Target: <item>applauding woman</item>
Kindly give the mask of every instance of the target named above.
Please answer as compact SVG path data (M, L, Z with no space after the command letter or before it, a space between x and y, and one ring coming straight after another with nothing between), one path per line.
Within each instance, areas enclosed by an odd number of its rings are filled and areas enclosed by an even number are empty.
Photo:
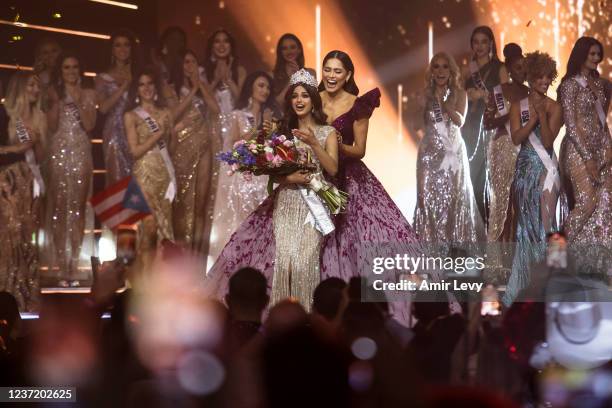
M78 269L86 217L85 211L91 183L93 167L91 144L88 133L94 128L96 120L96 98L94 89L84 87L85 80L82 76L82 69L79 58L74 53L65 53L59 59L54 81L55 87L49 91L50 107L47 113L49 129L52 135L48 144L47 157L48 187L46 209L46 241L50 271L57 267L61 286L78 284Z
M478 212L469 175L469 167L465 145L461 137L460 128L464 123L467 106L466 92L460 88L460 72L453 58L445 53L438 53L432 59L427 74L427 87L425 91L424 109L427 131L419 146L417 166L417 207L415 213L415 227L420 239L427 242L457 244L475 242L484 237L484 227Z
M527 286L530 280L529 268L532 263L541 261L544 256L546 234L557 230L556 211L560 186L557 160L553 150L553 144L562 125L562 113L560 105L545 94L557 75L556 63L548 54L537 52L527 54L525 59L529 89L529 96L512 105L510 111L511 136L515 145L520 145L521 149L517 158L512 192L517 220L516 240L517 244L510 277L502 300L507 306L512 302L520 290Z
M182 69L172 79L172 87L165 87L166 98L172 108L180 108L181 103L188 103L184 112L177 116L176 135L172 157L177 179L177 196L173 206L174 219L173 223L175 238L205 256L208 251L208 238L210 231L210 216L214 196L211 186L213 179L213 143L207 116L219 114L219 108L210 88L202 78L195 53L187 50L182 57Z
M111 185L130 175L132 170L133 162L128 146L124 130L123 115L128 101L127 96L132 77L139 70L136 48L136 43L134 35L124 29L115 33L111 38L111 65L108 70L96 77L96 90L98 98L99 112L106 115L102 133L106 175L106 186Z
M36 307L38 296L38 267L36 250L32 242L32 236L37 233L40 198L45 189L38 163L42 146L46 137L46 118L41 109L42 98L39 78L32 73L17 71L9 82L5 105L10 118L8 130L8 140L0 140L0 223L2 227L0 235L0 291L8 291L14 295L21 311L30 311Z

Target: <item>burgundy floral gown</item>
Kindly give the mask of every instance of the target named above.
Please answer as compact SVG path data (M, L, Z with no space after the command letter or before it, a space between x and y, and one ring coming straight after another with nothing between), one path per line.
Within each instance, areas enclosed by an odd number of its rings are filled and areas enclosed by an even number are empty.
M380 244L392 244L394 250L399 250L417 256L421 255L416 234L379 181L361 160L340 156L340 171L334 181L338 188L350 194L346 212L335 218L336 230L325 237L321 258L321 278L338 277L347 280L366 271ZM205 283L206 294L222 298L227 291L229 276L242 267L249 266L262 270L271 288L274 268L275 248L272 217L276 192L262 203L243 223L232 236L208 274ZM337 118L332 124L342 136L344 144L352 145L354 140L353 125L356 120L370 117L376 107L380 105L380 90L377 87L356 99L352 108ZM394 302L393 312L401 320L405 320L408 312L404 302Z

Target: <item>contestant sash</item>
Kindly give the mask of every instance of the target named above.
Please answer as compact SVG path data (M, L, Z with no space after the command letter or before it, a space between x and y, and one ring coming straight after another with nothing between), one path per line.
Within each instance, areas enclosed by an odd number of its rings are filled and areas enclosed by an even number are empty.
M595 98L595 108L601 124L604 129L607 129L606 115L603 108L601 100L597 96L588 86L586 78L578 75L574 77L574 78L578 84L588 91L592 93Z
M476 87L486 91L487 90L486 85L485 85L480 73L480 70L476 61L471 60L469 65L470 73L471 73L471 77Z
M439 167L440 170L450 171L456 173L460 167L458 156L457 148L453 148L453 144L450 140L448 132L448 121L444 119L443 113L439 102L437 98L435 98L432 103L432 109L434 116L434 126L444 146L445 151L443 159Z
M334 231L335 227L329 213L327 208L314 190L305 186L299 186L300 193L309 210L309 212L305 220L305 224L309 224L312 225L324 236Z
M545 167L547 172L544 183L543 190L546 191L552 192L553 187L560 188L560 179L558 171L558 163L556 155L553 150L552 159L548 154L537 135L532 131L529 136L529 141ZM530 120L529 103L528 97L520 101L520 111L521 125L523 126Z
M64 108L67 113L74 118L74 120L80 124L81 124L81 120L80 113L78 107L70 95L67 95L64 102Z
M165 198L172 202L176 194L176 180L174 168L165 143L163 140L159 139L156 147L159 151L165 164L166 169L170 177L170 181L166 191ZM141 106L135 109L136 114L145 122L151 133L154 133L161 130L155 119L150 116Z
M495 104L500 117L508 114L509 113L505 103L502 87L501 85L496 85L493 90ZM503 124L506 130L508 135L511 135L509 119Z
M45 192L45 187L43 179L32 148L30 148L25 153L26 162L34 178L33 183L33 197L37 197ZM22 119L17 119L15 123L16 135L20 143L25 143L32 140Z

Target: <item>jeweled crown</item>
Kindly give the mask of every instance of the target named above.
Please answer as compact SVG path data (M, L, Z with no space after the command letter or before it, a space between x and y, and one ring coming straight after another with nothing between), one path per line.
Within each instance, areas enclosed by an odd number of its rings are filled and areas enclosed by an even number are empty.
M293 74L290 79L290 85L292 85L300 83L308 85L317 88L318 85L315 78L306 69L302 68Z

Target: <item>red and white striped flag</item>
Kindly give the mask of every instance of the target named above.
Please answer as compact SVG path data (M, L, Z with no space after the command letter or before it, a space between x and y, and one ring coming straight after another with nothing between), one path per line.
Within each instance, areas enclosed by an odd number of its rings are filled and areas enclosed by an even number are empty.
M128 176L89 199L93 207L94 211L100 222L112 230L120 225L130 225L139 221L150 213L146 201L135 180Z

